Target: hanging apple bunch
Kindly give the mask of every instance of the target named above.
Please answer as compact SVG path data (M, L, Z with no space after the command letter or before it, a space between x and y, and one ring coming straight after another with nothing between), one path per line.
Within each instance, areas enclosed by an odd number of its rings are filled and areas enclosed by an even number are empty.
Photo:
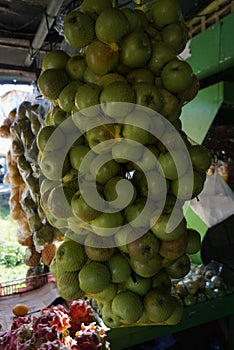
M43 96L53 102L43 126L37 136L37 144L40 152L39 163L42 175L40 185L41 205L49 222L65 233L64 241L58 248L50 267L57 280L58 291L64 299L73 300L86 296L96 299L105 324L110 327L138 324L175 324L180 321L183 311L182 302L172 293L171 280L185 276L190 270L189 255L200 250L200 236L196 231L188 229L183 213L183 202L200 195L211 160L210 152L201 145L191 145L182 129L179 117L183 106L195 97L199 88L198 80L189 64L177 56L184 50L188 37L188 33L181 11L178 0L154 0L146 13L140 8L116 7L111 0L84 0L80 6L66 15L64 22L64 37L68 45L77 51L73 56L62 50L55 50L48 53L43 60L41 73L38 80L38 87Z

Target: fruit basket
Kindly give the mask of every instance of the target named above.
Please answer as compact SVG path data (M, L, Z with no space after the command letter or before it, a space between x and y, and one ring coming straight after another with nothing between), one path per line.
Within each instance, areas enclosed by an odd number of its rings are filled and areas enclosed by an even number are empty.
M10 296L13 295L30 291L41 287L48 283L50 273L46 273L39 275L35 276L25 277L11 281L1 282L0 287L0 297Z

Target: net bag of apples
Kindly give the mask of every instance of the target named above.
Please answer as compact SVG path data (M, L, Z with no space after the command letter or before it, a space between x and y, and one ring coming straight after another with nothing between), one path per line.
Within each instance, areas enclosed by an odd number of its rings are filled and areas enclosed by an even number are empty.
M37 136L39 153L41 205L49 222L64 233L64 240L58 247L50 268L57 281L58 293L68 301L89 296L97 301L104 322L109 328L130 325L165 324L176 324L182 319L183 307L179 298L173 294L171 280L185 276L190 270L189 255L200 249L200 236L197 232L188 228L183 213L183 202L200 195L211 160L210 152L203 146L191 144L184 132L179 118L184 104L195 98L199 88L198 80L189 64L178 56L184 49L188 39L188 32L177 0L153 0L147 8L118 6L110 0L84 0L81 5L66 14L63 26L64 41L74 50L72 54L62 50L55 50L48 53L43 60L41 73L38 79L38 87L42 95L52 103L44 124Z

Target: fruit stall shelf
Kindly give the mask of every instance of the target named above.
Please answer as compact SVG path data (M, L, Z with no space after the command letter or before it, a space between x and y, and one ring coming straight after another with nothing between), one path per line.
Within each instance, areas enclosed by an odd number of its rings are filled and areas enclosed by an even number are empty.
M152 326L139 326L115 328L108 331L108 338L111 344L111 350L119 350L155 339L168 334L174 334L181 331L212 321L225 317L228 317L228 342L229 340L228 350L234 350L234 338L233 334L234 324L234 294L231 294L224 297L218 297L215 299L208 301L199 303L195 305L185 307L182 321L178 324L174 326L162 326L158 325Z

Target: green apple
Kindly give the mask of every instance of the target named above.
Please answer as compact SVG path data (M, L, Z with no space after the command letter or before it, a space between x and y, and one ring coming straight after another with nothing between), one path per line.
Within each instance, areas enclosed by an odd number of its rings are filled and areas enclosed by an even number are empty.
M158 254L150 259L144 262L138 261L140 260L130 259L130 263L133 270L136 273L140 276L146 278L152 277L160 271L162 267L162 259Z
M177 279L182 278L188 274L190 270L190 260L187 254L186 253L184 254L175 260L172 260L172 262L166 266L165 265L165 270L168 275L172 278L173 278Z
M182 151L185 153L184 157L187 157L187 164L191 166L191 161L188 153L186 147L187 149L188 144L187 135L183 133L182 129L178 131L169 125L169 126L164 129L165 130L161 138L160 139L161 144L160 144L159 148L162 153L166 153L167 151L171 152L174 150ZM177 153L176 152L175 157L177 157Z
M92 42L91 42L88 46L85 53L86 55L86 61L88 66L95 74L102 75L106 74L112 71L117 65L119 61L119 52L111 47L111 45L108 45L101 41L97 40L96 40Z
M59 275L57 279L57 286L58 294L63 298L66 300L77 300L83 297L84 297L84 293L80 288L78 278L78 272L74 271L72 272L64 272L60 274Z
M71 80L76 80L83 81L84 79L84 73L87 67L87 64L84 58L81 54L75 54L71 57L70 57L66 64L66 71L68 75Z
M39 164L41 171L44 176L50 180L61 180L62 178L67 172L70 168L70 165L68 159L64 154L62 150L57 150L59 151L48 152L44 153L42 157Z
M144 299L144 307L147 315L150 321L154 323L160 323L166 321L172 314L174 307L174 303L173 298L171 294L165 294L165 291L162 290L158 288L154 288L149 291L146 295Z
M120 317L121 322L126 325L135 323L142 315L144 310L143 304L140 297L134 293L126 290L119 293L115 296L112 302L112 309L114 314Z
M175 54L171 48L163 42L158 41L152 44L152 54L150 59L147 65L150 70L157 76L160 76L163 69L165 65L173 59L175 58Z
M138 181L137 176L139 175L136 175L140 173L143 171L145 173L149 171L157 169L158 164L157 159L157 158L159 155L159 151L155 144L153 145L146 145L144 148L142 156L140 160L133 164L136 171L134 172L133 179L136 178L136 182ZM138 187L136 183L137 188L141 188L140 187L139 185Z
M138 110L135 110L130 113L125 117L122 129L122 136L127 139L133 140L140 143L145 144L149 142L150 137L151 121L150 116L145 113L142 113L141 109L136 109Z
M177 239L178 238L186 231L186 221L181 210L177 208L174 208L174 217L171 216L171 212L170 214L162 213L156 220L154 216L152 216L151 223L151 229L154 234L161 240L168 240L168 241ZM170 229L172 225L173 229Z
M77 191L72 198L71 203L71 207L74 215L80 220L82 220L86 222L89 222L97 217L102 213L99 211L87 204L83 197L80 193L80 191Z
M95 24L95 30L97 38L101 41L109 44L113 43L117 43L128 33L130 29L128 20L124 13L117 7L105 8L98 17Z
M185 91L192 84L193 80L193 71L190 65L185 61L180 60L179 58L175 58L165 65L162 71L161 76L162 81L164 88L171 92L176 94Z
M90 223L92 231L98 235L106 237L113 235L123 224L124 218L124 216L122 212L117 212L111 213L105 212L100 215L91 221Z
M102 313L102 319L104 323L107 327L114 328L120 327L122 324L120 317L120 316L117 315L113 313L112 306L112 304L110 300L109 302L105 302L103 306L101 311Z
M149 198L154 201L159 201L165 198L168 188L168 183L166 179L161 175L161 173L156 170L150 170L152 171L147 171L144 175L139 181L138 186L139 184L139 190L140 194L144 197Z
M196 254L201 248L201 236L199 232L193 229L189 228L188 230L187 228L187 240L186 253L189 254Z
M166 325L176 325L182 320L184 308L183 303L178 297L173 295L174 309L171 315L165 322Z
M108 73L100 77L100 78L97 82L97 84L103 88L116 81L121 81L126 82L126 78L124 76L114 72L110 73Z
M79 219L74 215L66 219L67 223L67 225L66 225L68 230L71 230L71 233L69 233L69 236L76 238L77 236L78 241L82 240L83 243L83 238L81 238L81 236L86 235L91 231L87 231L84 227L84 223L83 220ZM74 240L76 240L75 238Z
M103 124L105 125L100 125L93 127L94 128L88 126L88 129L85 136L89 146L96 153L102 153L108 151L110 148L110 143L112 139L113 144L115 141L115 128L114 124ZM109 141L106 145L104 141ZM99 147L94 147L97 146L100 145ZM84 118L82 119L86 119L88 118Z
M124 209L124 208L135 200L137 195L137 192L135 188L128 179L123 178L119 176L114 176L104 184L104 196L107 201L110 202L111 207L122 209ZM118 182L121 181L121 183Z
M150 226L150 219L155 209L155 202L154 202L147 198L143 197L138 197L135 202L134 202L127 207L126 206L125 213L125 217L128 223L133 227L139 229L144 229L146 233L149 230Z
M151 17L156 28L160 29L169 24L172 23L178 22L182 15L181 12L180 4L178 0L158 0L153 3L153 5L151 9Z
M154 75L152 71L147 68L138 68L132 70L128 73L126 79L127 77L128 82L133 85L137 83L149 83L153 84L154 82Z
M111 301L117 293L118 287L117 289L117 284L113 283L109 283L109 285L104 289L101 292L90 294L90 297L98 301L99 302L103 302L104 304L104 305Z
M94 73L87 65L87 67L84 72L84 77L83 79L85 83L92 83L97 84L97 83L99 80L101 76L101 75Z
M144 227L146 224L148 228L148 218L142 217L142 215L140 216L145 206L146 202L146 198L140 197L142 198L138 198L131 204L125 209L125 215L127 222L128 222L134 227Z
M142 31L138 30L140 31L134 31L129 34L126 36L124 38L121 42L120 61L125 65L131 68L131 69L136 68L143 68L149 60L151 56L151 43L149 38L146 32Z
M87 255L90 260L98 261L100 262L107 261L111 258L114 253L114 246L106 247L106 237L104 241L103 237L91 233L86 236L86 237L84 242L86 255ZM111 243L114 244L114 242Z
M163 104L163 100L160 91L154 84L148 83L135 83L134 88L136 96L136 103L143 106L148 107L158 112L160 112L161 109Z
M185 48L186 44L188 40L188 29L184 21L178 21L180 22L168 24L167 26L163 27L161 31L160 32L162 39L166 44L167 45L172 48L176 55L179 55Z
M74 96L74 101L75 105L78 110L82 110L89 107L94 106L99 104L99 96L101 92L101 87L96 84L91 83L87 83L82 85L76 90L75 98ZM88 118L89 117L96 116L96 109L94 109L94 115L90 115L92 109L89 109L87 113Z
M187 231L185 230L183 234L180 235L177 239L171 240L161 240L161 246L160 244L159 254L164 258L174 260L172 259L176 259L184 254L186 250L187 242Z
M52 50L45 55L42 61L42 70L53 69L51 68L60 69L65 69L67 61L71 58L70 57L64 50Z
M64 34L65 39L69 46L79 51L79 50L87 45L94 39L95 35L95 21L87 14L82 12L77 8L68 13L65 17L64 22L63 28Z
M172 284L171 280L167 273L163 270L161 269L158 273L153 276L151 280L152 280L152 288L159 288L165 291L165 294L169 294L171 292Z
M178 179L172 181L171 184L172 193L178 198L182 200L189 200L196 197L202 191L204 184L205 179L206 177L202 175L202 174L195 171L191 172L193 173L186 173L181 177Z
M117 73L126 77L127 75L131 70L130 68L125 65L121 62L119 60L119 62L115 70L116 70Z
M157 255L159 251L159 247L160 245L159 241L154 234L150 231L149 231L138 238L134 239L136 236L134 231L133 231L129 233L128 239L129 243L127 245L128 252L131 259L137 260L141 262L146 262Z
M165 177L170 180L174 180L184 175L186 171L189 167L189 158L186 152L183 152L183 151L179 149L175 149L172 153L168 152L164 153L160 153L158 160L163 172Z
M67 242L62 242L59 246L56 251L56 262L58 274L61 271L76 271L80 270L85 263L87 259L84 248L84 246L74 241L65 241Z
M51 116L51 124L55 126L57 126L61 124L63 122L64 122L67 117L67 113L58 106L55 106L53 109Z
M40 130L37 136L36 140L37 146L40 152L46 151L47 152L52 151L59 150L65 147L66 142L65 140L65 136L60 127L56 127L51 125L49 126L43 126Z
M107 265L109 269L111 277L111 281L114 283L122 283L124 282L130 277L131 273L131 268L128 261L126 257L120 253L115 253L115 254L111 256L107 263Z
M184 105L191 101L195 98L199 91L200 87L200 82L198 78L194 73L193 76L193 80L191 84L186 90L181 93L177 94L177 96L180 101L181 105Z
M125 289L131 291L138 295L143 296L148 292L151 287L151 278L145 278L140 276L136 274L133 274L124 282L123 287Z
M122 227L117 231L114 236L114 240L117 248L122 252L124 253L128 253L127 246L128 239L128 235L129 233L132 229L130 225L126 225Z
M168 120L171 122L172 122L178 119L182 111L180 102L178 98L173 94L169 92L169 91L165 89L161 89L160 91L163 99L163 105L161 110L161 114Z
M91 261L83 266L79 272L78 276L81 290L82 290L87 293L98 293L102 291L108 287L111 282L110 281L110 273L107 266L104 264L100 262Z
M147 316L145 310L142 315L139 320L135 323L138 323L136 324L141 326L144 325L150 325L151 323Z
M73 231L70 227L69 223L71 219L73 217L68 218L66 228L64 231L63 241L74 241L78 242L83 245L86 237L86 236L91 232L85 229L86 228L80 227L75 231ZM69 222L68 221L69 219Z
M110 159L108 155L104 154L101 154L92 161L91 160L90 167L90 172L95 178L98 184L105 185L106 182L118 174L120 170L120 166L114 159ZM98 169L99 164L104 164L102 165L101 165Z
M77 92L79 87L82 86L83 83L82 82L77 80L74 80L72 81L64 87L64 88L60 93L58 99L58 104L61 109L68 113L70 113L72 110L75 104L75 96Z
M136 101L135 93L134 89L131 85L126 82L122 81L116 81L104 87L101 93L100 98L100 102L102 110L105 114L114 118L122 117L128 114L133 109L134 105L133 105ZM117 103L121 101L121 104Z
M96 19L105 8L109 8L112 7L112 1L110 0L99 0L98 2L94 0L84 0L79 7L81 11L87 13L93 18L96 20Z
M123 14L124 13L128 20L130 28L130 32L132 32L140 30L146 30L149 23L146 15L144 12L136 8L133 9L128 7L124 7L122 10Z
M92 152L88 146L84 145L75 145L77 146L72 146L69 152L69 159L72 167L78 171L80 175L81 172L80 165L86 155L90 152L91 155L92 153L92 158L93 160L95 156ZM87 173L89 170L89 164L86 164L87 162L83 164L82 165L82 174Z
M54 188L50 191L50 192L47 203L47 208L52 214L53 215L58 218L66 218L71 216L72 215L72 211L70 206L69 201L65 192L66 192L66 188L63 186L58 186Z
M202 173L208 170L210 166L212 161L212 157L211 153L205 146L201 145L191 145L189 149L188 149L194 169L198 172Z
M152 22L150 18L147 19L149 19L147 28L145 28L145 30L149 37L151 41L152 46L155 42L161 43L160 42L162 41L160 33L161 32L157 29L156 29Z
M143 146L138 143L137 143L132 140L127 138L125 140L124 138L114 144L111 150L112 152L112 158L118 163L127 163L130 161L139 161L142 155L144 149ZM139 139L141 138L141 140L145 139L145 134L144 130L141 130L140 128L132 126L132 130L133 129L135 129L135 135L136 134L137 134ZM131 128L131 127L130 124L128 128L127 126L127 131L132 132L128 130Z

